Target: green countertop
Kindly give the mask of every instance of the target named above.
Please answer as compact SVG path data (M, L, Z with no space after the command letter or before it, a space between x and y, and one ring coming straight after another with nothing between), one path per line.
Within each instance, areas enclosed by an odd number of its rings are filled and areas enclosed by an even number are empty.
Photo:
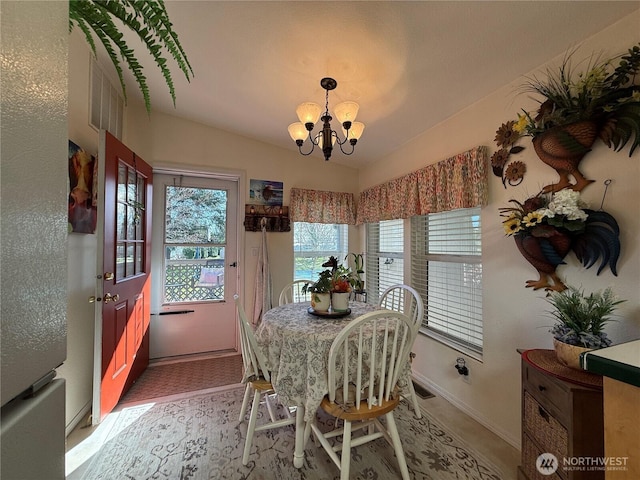
M609 377L616 380L638 387L640 387L640 339L597 350L589 351L581 355L582 367L587 371Z

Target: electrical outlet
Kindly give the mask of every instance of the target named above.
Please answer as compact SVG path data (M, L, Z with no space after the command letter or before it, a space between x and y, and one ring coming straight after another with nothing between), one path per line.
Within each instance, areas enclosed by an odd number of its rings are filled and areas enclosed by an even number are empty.
M466 383L470 383L469 378L469 370L463 357L458 357L456 361L456 363L455 367L458 372L458 374L462 377L464 382Z
M252 256L257 257L259 252L259 248L257 247L252 247L251 252L252 250Z

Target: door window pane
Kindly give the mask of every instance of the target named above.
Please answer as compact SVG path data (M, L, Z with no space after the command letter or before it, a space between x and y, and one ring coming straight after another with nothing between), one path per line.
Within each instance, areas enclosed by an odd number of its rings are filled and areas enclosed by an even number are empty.
M125 247L123 243L118 243L116 250L116 279L123 279L125 276L125 267L126 263L125 252Z
M118 202L117 207L117 218L116 227L117 231L116 236L117 240L126 240L126 217L127 219L126 211L127 207L126 204Z
M220 301L224 299L225 287L224 277L225 271L225 256L228 203L228 194L226 190L206 188L171 186L165 186L164 284L164 303L203 301Z
M145 262L143 248L144 241L143 218L145 208L146 178L138 174L135 169L123 163L118 164L118 179L116 195L116 280L121 280L143 272Z
M129 243L126 248L126 277L131 276L135 274L134 267L135 244L136 243Z

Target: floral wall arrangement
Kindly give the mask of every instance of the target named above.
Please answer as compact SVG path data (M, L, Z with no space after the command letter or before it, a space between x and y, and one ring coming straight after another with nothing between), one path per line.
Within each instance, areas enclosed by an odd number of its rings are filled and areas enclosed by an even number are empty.
M640 144L640 83L636 77L640 70L640 46L635 45L626 53L602 62L592 56L587 61L586 71L575 74L571 61L574 51L566 55L558 70L547 69L545 78L529 77L522 88L523 92L534 93L540 97L538 110L534 114L523 109L517 120L507 121L497 130L495 140L500 149L493 154L491 161L494 174L502 179L503 187L516 186L522 183L526 169L525 162L511 160L511 155L520 153L525 147L517 144L523 137L530 136L537 156L559 174L559 180L543 187L539 193L523 201L509 200L513 206L500 208L506 235L514 237L518 250L537 271L540 278L526 281L526 286L535 289L562 291L568 288L555 271L571 250L587 270L600 261L597 275L607 266L617 276L617 263L620 256L620 229L614 217L605 211L590 210L582 200L579 192L595 180L586 178L579 168L580 163L598 137L609 147L619 151L630 143L629 157Z
M517 120L510 120L502 124L496 133L495 142L500 149L493 154L491 161L494 174L501 177L504 186L516 186L522 182L527 166L521 161L511 161L511 155L520 153L525 147L516 144L525 136L531 137L535 152L542 161L556 170L560 178L558 182L544 187L544 192L555 192L567 187L580 191L594 181L585 177L578 167L582 160L598 137L610 148L619 151L630 141L629 157L640 144L640 83L637 77L640 67L640 47L635 45L626 53L601 62L594 56L587 60L587 67L584 72L576 73L571 62L575 51L570 52L565 58L558 70L547 70L545 79L530 76L522 87L522 93L532 93L540 96L538 112L522 111Z
M564 258L572 250L580 262L588 269L599 261L598 275L608 265L613 274L617 276L617 263L620 253L619 227L614 217L606 212L588 209L581 199L579 192L567 188L553 194L542 192L521 202L510 200L516 206L500 208L501 215L507 218L503 222L506 235L513 236L518 249L523 256L539 273L539 279L526 281L526 286L536 290L542 288L547 290L562 291L567 288L556 272L557 266L565 263Z

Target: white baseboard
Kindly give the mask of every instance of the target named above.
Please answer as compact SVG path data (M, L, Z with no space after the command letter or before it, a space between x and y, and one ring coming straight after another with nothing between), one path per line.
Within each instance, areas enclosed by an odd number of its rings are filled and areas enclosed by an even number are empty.
M427 378L414 371L412 375L415 379L429 390L444 398L460 410L478 422L515 448L520 451L521 449L521 439L512 437L509 433L497 427L488 421L488 419L477 411L431 381Z
M65 437L67 437L86 416L90 412L91 408L91 401L86 403L65 428Z

